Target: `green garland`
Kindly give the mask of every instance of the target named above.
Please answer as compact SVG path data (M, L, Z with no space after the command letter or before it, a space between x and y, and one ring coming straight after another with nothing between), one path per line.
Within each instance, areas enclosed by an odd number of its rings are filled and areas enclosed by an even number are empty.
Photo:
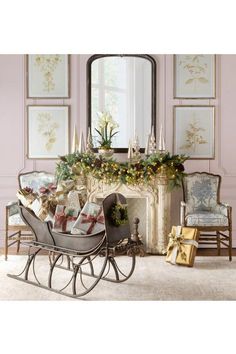
M71 179L77 180L79 176L83 175L84 176L91 175L95 178L109 184L120 182L131 185L140 185L154 183L156 178L162 176L166 176L168 179L169 190L177 186L180 186L184 173L184 168L183 164L187 159L188 157L184 155L172 155L169 152L165 153L159 153L152 155L146 159L142 159L138 162L134 163L120 163L113 159L106 160L101 155L97 156L92 153L73 153L60 157L60 161L57 165L56 170L57 181Z

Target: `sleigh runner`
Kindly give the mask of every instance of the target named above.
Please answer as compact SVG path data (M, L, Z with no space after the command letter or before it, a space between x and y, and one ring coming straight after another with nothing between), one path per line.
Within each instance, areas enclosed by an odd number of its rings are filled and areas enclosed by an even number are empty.
M84 235L74 235L53 231L51 221L44 222L37 218L32 211L22 205L19 206L21 216L24 221L30 228L34 234L35 240L27 244L28 248L28 259L22 272L17 275L8 274L10 277L65 295L77 298L87 294L102 280L118 283L123 282L130 278L135 268L135 257L139 250L139 242L132 240L127 214L127 220L123 224L122 222L118 225L111 220L111 211L117 203L118 197L120 205L126 205L126 200L124 196L120 194L114 193L106 197L102 203L104 215L104 222L105 230L101 232ZM46 252L49 257L47 280L44 283L39 280L37 273L37 264L36 260L39 255ZM70 272L69 279L62 287L55 286L58 269L68 272ZM122 269L121 257L118 256L127 254L128 256L125 262L125 270Z

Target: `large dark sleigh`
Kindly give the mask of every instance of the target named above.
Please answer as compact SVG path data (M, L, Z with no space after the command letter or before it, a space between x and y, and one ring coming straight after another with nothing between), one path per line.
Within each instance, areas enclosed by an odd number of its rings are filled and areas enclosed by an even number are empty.
M105 221L105 231L100 233L87 235L73 235L53 232L51 222L43 222L36 217L30 210L20 205L20 210L21 216L24 221L31 229L36 239L27 245L29 248L27 262L22 272L17 275L7 274L11 277L67 296L78 297L85 295L91 291L98 283L100 279L118 283L125 281L132 275L135 267L135 256L137 244L131 238L129 223L117 227L112 224L110 220L110 212L111 208L117 200L117 194L111 194L103 200L103 206ZM40 281L37 275L36 257L41 253L49 255L48 273L44 284ZM58 276L58 269L69 272L69 278L63 286L57 287L55 284ZM128 255L125 260L125 268L124 270L119 263L122 257L118 256L122 254ZM124 205L127 201L123 195L118 194L119 201ZM122 265L124 268L124 261Z

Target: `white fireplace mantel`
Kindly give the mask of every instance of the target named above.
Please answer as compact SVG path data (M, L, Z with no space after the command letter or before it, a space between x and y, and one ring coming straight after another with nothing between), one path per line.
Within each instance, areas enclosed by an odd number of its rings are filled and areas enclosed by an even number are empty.
M153 186L149 185L127 185L122 183L108 184L90 177L87 181L88 200L90 201L97 202L111 193L118 192L123 194L127 198L129 218L132 230L133 224L133 218L136 217L140 218L139 231L140 235L144 244L145 251L148 253L157 254L162 254L166 252L168 234L170 231L170 202L171 196L167 189L167 178L157 178Z

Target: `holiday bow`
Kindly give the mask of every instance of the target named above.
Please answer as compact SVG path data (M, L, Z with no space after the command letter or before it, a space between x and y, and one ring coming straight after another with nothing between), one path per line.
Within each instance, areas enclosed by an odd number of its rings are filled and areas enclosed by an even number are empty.
M19 190L18 192L20 195L27 196L30 194L34 194L33 189L29 187L25 187L25 188Z
M82 224L87 223L91 223L87 231L87 234L89 234L91 233L93 229L95 224L98 223L104 224L104 217L102 213L102 209L101 207L97 215L96 216L90 215L83 213L79 214L83 217L81 222Z
M55 214L55 228L60 228L61 225L62 229L63 232L67 230L66 229L67 218L64 212L65 211L62 211Z
M76 181L70 181L70 183L66 183L62 181L60 184L59 188L57 192L59 194L68 194L70 191L75 190L79 192L85 192L87 190L85 185L78 185L77 186Z
M48 184L47 186L43 186L39 188L39 192L42 194L47 194L51 192L54 192L55 191L57 187L52 183Z
M61 225L62 231L62 232L66 232L66 228L68 220L69 221L74 221L78 218L75 216L67 215L63 212L62 212L55 214L55 228L59 228Z
M64 181L62 181L58 186L55 196L56 199L59 204L66 204L66 200L69 193L69 192L73 191L77 191L81 197L81 203L83 203L83 194L86 195L86 186L82 185L78 185L77 186L76 181L71 181L68 183L67 183ZM80 201L80 196L79 199Z
M77 217L69 214L66 214L64 210L63 211L57 212L55 215L55 221L54 228L62 228L62 232L66 232L67 230L66 231L67 222L70 221L74 221L78 218Z
M30 204L37 198L37 194L33 192L34 191L30 188L26 187L27 188L21 189L16 194L18 198L24 206L29 207Z
M187 256L182 246L185 245L192 245L196 247L198 247L198 242L197 242L194 240L185 239L183 234L181 234L182 228L181 226L177 226L176 229L176 233L174 234L170 233L169 236L169 243L167 248L167 252L170 251L172 251L171 256L171 260L169 261L173 264L176 264L176 260L178 253L179 253L181 257L185 262L187 257Z
M55 213L56 203L55 196L53 195L48 196L44 195L42 196L40 196L41 203L42 205L41 209L46 213L48 214L50 211L53 215Z

